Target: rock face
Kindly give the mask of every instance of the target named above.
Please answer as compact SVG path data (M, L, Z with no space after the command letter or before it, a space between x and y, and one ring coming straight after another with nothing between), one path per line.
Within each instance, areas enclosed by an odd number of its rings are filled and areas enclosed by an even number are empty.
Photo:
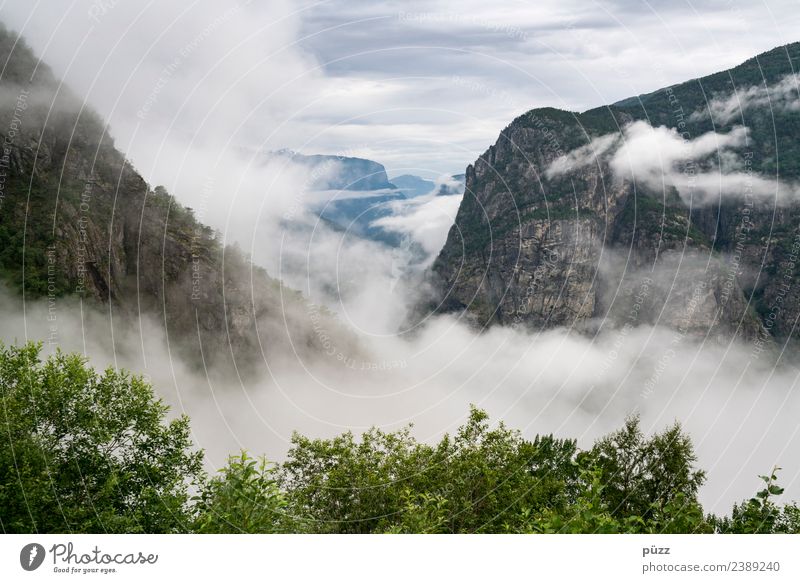
M137 325L138 318L145 314L164 324L172 346L190 360L212 366L228 363L243 373L282 351L319 350L319 339L311 320L325 320L329 336L339 332L337 325L304 303L299 293L285 288L236 249L222 247L213 230L195 220L192 211L181 206L162 187L151 188L114 147L101 119L60 86L47 66L38 62L27 47L8 32L0 28L0 59L7 64L0 85L5 95L15 96L15 101L6 100L0 111L0 140L5 146L0 168L3 180L0 195L0 271L6 283L22 292L26 300L77 295L113 311L118 325ZM340 347L352 340L342 335Z
M602 326L647 323L669 325L685 333L727 337L790 337L800 310L800 238L800 212L797 203L747 199L746 192L733 192L703 206L687 204L672 185L659 189L618 176L606 155L597 154L592 162L557 173L549 172L556 160L562 161L606 136L622 135L623 128L639 119L675 130L688 141L712 130L724 135L740 124L749 127L745 152L738 152L738 161L747 160L748 171L754 178L792 183L800 178L800 107L769 107L754 101L731 119L713 119L705 111L709 98L757 87L773 88L798 68L800 42L768 52L731 70L580 114L547 108L530 111L505 128L496 143L466 170L466 191L455 222L431 272L439 294L428 310L463 313L480 326L496 323L540 328L568 326L590 331Z

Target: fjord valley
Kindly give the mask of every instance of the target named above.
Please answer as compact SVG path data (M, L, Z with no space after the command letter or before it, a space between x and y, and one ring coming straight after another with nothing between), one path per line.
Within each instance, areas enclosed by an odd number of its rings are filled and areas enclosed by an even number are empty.
M101 116L61 81L15 31L0 28L0 160L1 394L0 525L4 532L615 533L798 532L796 434L797 321L800 316L800 99L797 74L800 42L776 48L727 70L579 113L548 107L532 109L512 120L488 149L467 167L432 172L365 155L235 147L225 140L182 151L175 164L189 177L166 187L150 181Z

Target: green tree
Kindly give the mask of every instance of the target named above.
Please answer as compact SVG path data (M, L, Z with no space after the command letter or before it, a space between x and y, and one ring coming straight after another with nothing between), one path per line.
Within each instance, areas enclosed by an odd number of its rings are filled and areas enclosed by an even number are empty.
M374 428L357 437L350 432L330 439L310 439L295 433L287 460L277 466L243 452L210 479L201 472L202 452L192 452L187 418L166 421L167 409L144 380L110 368L98 375L81 356L58 353L43 361L39 344L8 348L0 344L0 525L5 532L126 532L271 533L294 532L347 533L702 533L799 533L800 511L796 504L780 506L774 500L784 492L777 482L778 467L762 478L765 486L750 500L734 506L729 517L705 516L696 496L705 474L695 468L696 457L690 439L677 424L647 439L637 417L628 418L621 429L598 440L589 451L578 451L576 441L541 435L529 440L501 423L491 425L485 412L472 407L466 423L434 444L418 443L407 428L390 433ZM190 485L197 493L189 498Z
M428 474L431 482L427 487L427 492L445 496L447 504L446 532L519 532L525 529L527 517L537 514L547 508L564 508L573 494L570 489L577 475L572 459L576 452L576 443L571 440L559 440L549 436L538 436L532 441L524 439L519 431L508 428L502 423L491 429L486 412L472 407L468 420L452 437L445 435L437 446Z
M597 468L584 468L580 469L580 483L575 500L565 507L550 507L536 517L529 517L526 532L558 534L614 534L640 531L643 522L639 516L630 516L625 519L616 518L609 509L603 494L606 487L602 479L602 472Z
M298 434L293 436L288 458L281 468L280 482L296 512L317 532L365 533L383 530L393 524L408 505L404 493L408 489L419 493L426 469L430 467L431 448L414 440L408 429L395 432L386 432L373 428L362 435L359 442L350 431L328 440L307 438Z
M189 520L188 485L199 480L203 453L191 452L188 418L183 417L166 422L167 407L154 396L152 389L142 378L108 368L102 375L89 367L83 356L58 353L44 361L40 357L41 345L31 343L21 347L0 347L0 525L5 532L101 532L152 533L185 531Z
M672 531L677 525L670 522L676 512L682 513L679 523L684 524L693 516L702 518L702 511L698 514L699 504L697 497L698 490L705 480L705 472L695 469L696 457L691 439L677 423L648 439L643 434L638 416L627 418L623 428L597 441L593 448L584 454L589 465L601 471L603 485L602 497L612 515L623 520L632 517L639 517L650 526L661 525L666 531ZM698 522L697 526L701 531L706 527Z
M242 452L240 456L233 456L219 474L205 483L200 494L196 498L194 531L200 533L270 533L293 532L300 530L301 525L294 521L288 511L288 504L276 481L275 470L263 457L257 460Z
M312 528L320 532L518 532L524 530L525 517L544 508L565 505L569 497L569 482L575 471L571 460L577 448L573 441L538 436L532 443L502 424L490 429L486 413L473 408L467 421L453 436L446 435L434 446L418 443L407 429L391 433L372 428L357 440L350 432L329 440L312 440L295 434L288 459L281 467L281 483L295 511L306 517Z

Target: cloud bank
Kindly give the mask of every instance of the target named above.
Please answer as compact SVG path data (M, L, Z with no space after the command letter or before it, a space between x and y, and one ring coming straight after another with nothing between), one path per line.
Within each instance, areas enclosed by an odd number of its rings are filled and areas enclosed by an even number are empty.
M344 361L331 354L277 364L266 381L248 386L204 377L169 356L169 346L159 324L142 320L148 342L117 327L112 332L108 315L85 306L83 314L72 300L58 300L58 342L45 348L85 351L97 367L112 363L146 374L176 413L191 416L195 442L207 451L209 468L220 466L229 453L244 448L282 460L294 429L315 436L331 436L347 429L359 430L375 424L390 430L413 422L416 436L432 441L463 423L470 402L488 410L494 421L502 419L529 437L541 432L579 438L581 447L589 447L595 438L620 426L626 413L640 412L646 431L656 431L679 419L695 438L700 465L709 471L709 481L700 495L708 510L728 511L731 503L752 494L757 484L756 476L777 464L784 466L780 482L787 487L787 498L800 497L800 469L791 464L792 454L800 445L796 416L800 406L797 369L773 361L743 344L706 344L688 335L675 342L675 331L646 325L623 332L613 331L591 338L564 330L531 333L499 327L478 335L455 317L439 317L428 322L413 341L397 336L372 336L365 357L347 353ZM49 337L48 305L29 302L23 318L17 297L0 294L4 341Z
M741 119L746 111L753 108L764 108L770 111L800 111L800 96L799 92L800 80L797 75L787 75L777 83L771 86L758 85L749 87L743 90L738 90L727 95L717 95L708 104L708 108L694 112L690 119L694 121L711 118L716 124L723 125L732 121L737 118Z
M749 199L781 205L791 204L800 200L800 184L774 179L769 179L754 173L750 162L754 153L746 151L748 132L746 127L736 126L726 133L711 131L692 139L685 139L677 130L664 126L654 127L645 121L636 121L625 126L621 132L595 138L588 144L557 158L547 168L545 173L550 179L592 164L607 163L616 179L629 181L660 193L674 187L687 206L704 206L716 204L725 199Z

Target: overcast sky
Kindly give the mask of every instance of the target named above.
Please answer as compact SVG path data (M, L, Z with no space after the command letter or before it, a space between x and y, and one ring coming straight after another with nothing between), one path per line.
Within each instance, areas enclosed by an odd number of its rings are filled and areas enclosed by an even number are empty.
M548 105L579 111L733 66L757 53L800 39L800 4L797 0L741 1L638 1L594 2L561 0L478 2L474 0L381 2L362 0L236 2L95 0L56 1L8 0L0 3L0 14L5 24L22 33L34 50L110 121L113 136L149 180L165 183L155 152L178 151L190 145L276 149L286 147L309 153L345 153L373 158L385 164L391 175L407 172L430 175L460 172L488 147L512 118L534 107Z

